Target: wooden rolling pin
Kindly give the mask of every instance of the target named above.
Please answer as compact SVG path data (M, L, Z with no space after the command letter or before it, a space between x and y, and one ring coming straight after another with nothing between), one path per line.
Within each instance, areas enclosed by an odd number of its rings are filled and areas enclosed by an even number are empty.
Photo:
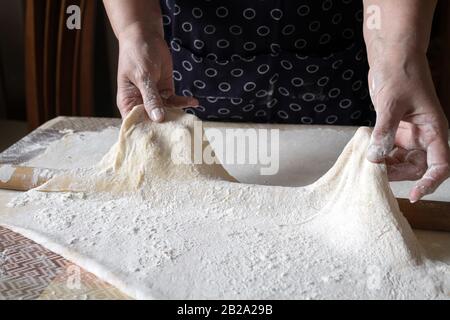
M450 232L450 202L445 202L422 200L412 205L408 199L397 199L401 210L408 221L414 229L418 229ZM49 169L18 166L4 165L0 167L0 189L5 189L22 191L26 191L38 187L46 182L55 175L59 171Z
M0 189L4 189L22 191L27 191L37 187L43 184L52 178L59 170L21 166L5 165L0 165Z

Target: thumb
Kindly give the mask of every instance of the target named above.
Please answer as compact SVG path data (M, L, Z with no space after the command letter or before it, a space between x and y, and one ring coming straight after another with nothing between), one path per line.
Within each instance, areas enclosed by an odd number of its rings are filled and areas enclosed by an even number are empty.
M397 113L390 112L390 111L381 111L377 112L377 118L376 122L371 138L369 146L367 152L367 159L372 162L377 163L383 162L388 154L392 151L395 141L395 137L399 124L401 120L401 115Z
M164 119L164 104L162 99L157 89L155 82L149 78L145 78L139 81L137 85L141 93L142 98L145 109L149 117L153 121L158 122L162 122Z

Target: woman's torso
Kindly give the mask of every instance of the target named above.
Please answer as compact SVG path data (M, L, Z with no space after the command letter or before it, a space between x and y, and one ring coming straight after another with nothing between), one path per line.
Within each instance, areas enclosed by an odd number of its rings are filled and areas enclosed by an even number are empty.
M175 87L178 95L194 95L200 102L200 108L186 110L202 119L224 121L356 125L373 125L375 117L367 87L367 74L368 68L362 32L362 0L304 0L300 1L278 0L161 0L166 39L173 54Z

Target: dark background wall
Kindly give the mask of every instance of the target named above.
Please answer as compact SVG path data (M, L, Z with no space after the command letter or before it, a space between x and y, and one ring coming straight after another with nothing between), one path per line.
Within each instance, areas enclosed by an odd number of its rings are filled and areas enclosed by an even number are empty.
M26 121L25 67L25 56L24 52L25 42L24 26L25 6L25 0L0 0L0 119L5 119ZM94 63L95 69L94 76L95 88L95 94L94 98L95 104L95 116L119 116L115 106L116 74L118 45L107 18L102 2L98 0L91 0L96 2L95 43Z
M105 11L102 1L98 1L96 31L96 46L95 59L97 68L95 85L96 91L95 99L96 109L95 111L97 116L112 117L119 117L120 115L116 107L116 97L115 95L117 86L116 82L118 55L118 42L113 32Z
M24 72L24 26L23 22L24 16L24 2L21 0L0 0L0 118L6 118L24 120L25 116Z

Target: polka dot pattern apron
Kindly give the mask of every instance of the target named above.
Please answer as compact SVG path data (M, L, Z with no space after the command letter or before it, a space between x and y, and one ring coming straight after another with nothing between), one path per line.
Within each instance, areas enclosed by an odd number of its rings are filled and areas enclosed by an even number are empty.
M368 67L362 33L362 0L166 0L161 0L165 35L173 56L174 66L173 74L177 95L194 96L200 101L200 107L185 109L202 119L215 121L356 125L374 125L375 115L367 87L367 77Z

